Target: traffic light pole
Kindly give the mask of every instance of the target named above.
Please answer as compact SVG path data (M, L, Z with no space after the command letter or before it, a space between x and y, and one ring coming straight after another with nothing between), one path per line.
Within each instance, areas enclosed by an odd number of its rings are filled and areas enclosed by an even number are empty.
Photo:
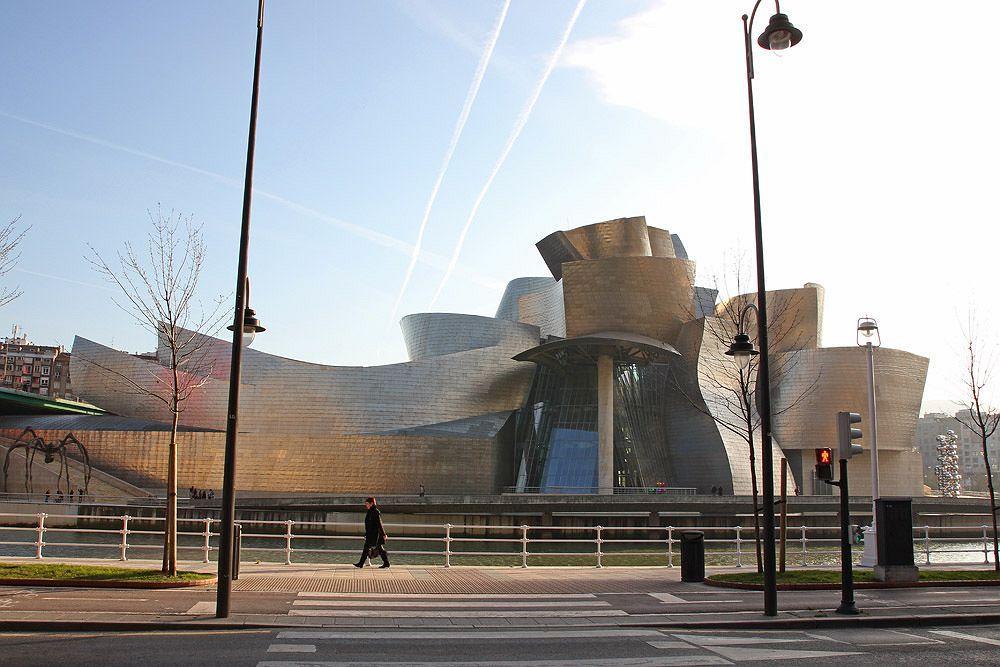
M860 613L856 607L854 597L852 550L850 535L850 519L848 473L848 461L844 458L839 459L840 475L839 481L828 481L826 483L839 487L840 495L841 552L842 598L840 605L836 610L837 614L854 615Z

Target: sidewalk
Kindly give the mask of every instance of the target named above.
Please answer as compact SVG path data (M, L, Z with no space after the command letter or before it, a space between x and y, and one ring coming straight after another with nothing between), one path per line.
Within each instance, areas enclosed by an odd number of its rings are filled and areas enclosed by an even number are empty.
M118 589L0 587L0 630L149 630L261 628L485 628L649 626L653 627L775 629L861 625L901 626L1000 623L1000 589L993 587L865 590L855 593L860 616L840 616L832 612L840 602L840 591L779 592L779 616L763 617L761 592L722 589L679 581L680 569L662 567L632 568L554 567L535 568L431 567L355 568L349 565L243 564L233 588L233 614L227 619L215 619L215 586L157 591L129 591ZM159 561L82 561L78 563L156 568ZM183 569L214 572L216 563L185 564Z

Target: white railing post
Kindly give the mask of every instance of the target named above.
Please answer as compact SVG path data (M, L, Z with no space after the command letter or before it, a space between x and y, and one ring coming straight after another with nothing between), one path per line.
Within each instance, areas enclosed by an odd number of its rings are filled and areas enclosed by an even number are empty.
M527 560L528 554L528 531L529 527L526 525L521 525L521 568L528 568Z
M121 518L122 520L121 537L119 549L119 561L127 561L127 554L128 544L127 537L129 532L128 528L129 516L124 514Z
M595 541L596 545L597 563L596 568L603 568L602 559L602 526L598 525L595 529L596 533L596 537Z
M211 525L213 520L210 516L202 520L204 521L203 538L203 543L202 547L203 555L203 563L210 563L210 551Z
M286 527L285 538L285 565L291 565L292 544L293 532L293 528L294 520L288 519L285 523Z
M450 561L451 557L451 540L452 542L451 532L452 524L449 523L445 525L445 536L444 540L445 544L445 563L444 567L449 568L451 565Z
M742 567L741 538L741 526L735 526L736 546L736 567Z
M984 555L984 564L988 564L989 562L988 536L987 531L987 526L983 525L982 528L983 553Z
M35 558L42 559L43 555L42 551L44 543L44 533L45 529L44 522L48 514L42 513L37 514L37 528L36 551Z
M931 557L930 559L931 552L930 543L929 526L925 525L924 530L924 537L925 555L926 565L931 565Z
M668 548L667 552L668 558L668 567L673 568L673 539L672 535L673 527L668 525L667 530L667 542Z
M801 566L805 567L808 565L807 558L807 528L804 524L801 527L801 539L800 537L801 545Z

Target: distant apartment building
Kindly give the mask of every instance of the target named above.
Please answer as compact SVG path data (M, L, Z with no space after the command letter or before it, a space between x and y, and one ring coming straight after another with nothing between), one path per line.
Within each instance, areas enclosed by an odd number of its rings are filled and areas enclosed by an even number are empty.
M37 345L28 340L27 336L15 325L11 336L0 341L0 364L3 370L1 387L59 398L73 398L70 376L70 354L60 346Z
M956 417L962 417L969 414L967 410L951 415L944 413L927 413L918 420L916 435L916 447L921 455L925 483L932 488L937 488L937 480L934 470L937 464L937 436L945 434L949 430L953 430L958 437L958 455L963 490L972 491L986 491L986 468L983 460L981 438L973 431L965 427ZM1000 472L1000 431L988 439L988 449L995 482L1000 482L997 477Z

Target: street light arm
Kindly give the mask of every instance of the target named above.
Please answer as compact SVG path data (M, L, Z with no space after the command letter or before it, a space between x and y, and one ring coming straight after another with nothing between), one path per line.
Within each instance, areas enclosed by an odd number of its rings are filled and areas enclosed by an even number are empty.
M738 333L746 333L745 318L748 311L753 310L756 316L760 317L760 311L756 304L752 302L748 302L741 310L740 313L738 327Z

